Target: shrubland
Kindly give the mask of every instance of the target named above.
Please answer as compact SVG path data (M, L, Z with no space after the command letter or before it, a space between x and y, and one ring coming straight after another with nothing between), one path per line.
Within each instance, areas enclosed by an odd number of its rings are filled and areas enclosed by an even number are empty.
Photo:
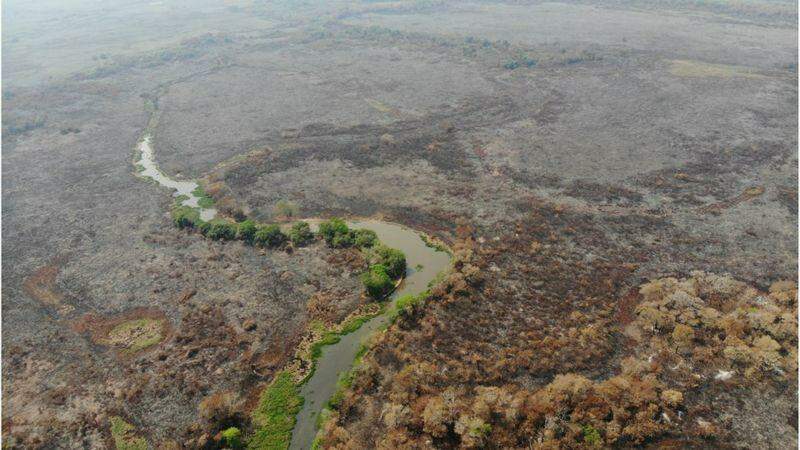
M611 246L595 239L599 235L592 225L572 220L568 214L546 207L514 226L502 239L479 242L472 228L463 226L454 248L454 271L424 299L401 299L393 326L378 338L330 412L318 445L323 448L580 448L645 446L678 438L687 446L705 447L732 440L742 430L728 421L728 410L709 408L709 402L722 401L731 393L753 388L766 398L781 398L786 387L797 383L797 287L795 282L773 282L767 291L725 275L697 271L686 277L655 278L628 289L624 277L636 266L622 261L630 254L606 250L615 260L585 262L566 237L552 231L565 226L573 228L569 236L585 236L584 246ZM523 249L524 255L513 256L508 248ZM509 267L525 267L519 274L508 271Z

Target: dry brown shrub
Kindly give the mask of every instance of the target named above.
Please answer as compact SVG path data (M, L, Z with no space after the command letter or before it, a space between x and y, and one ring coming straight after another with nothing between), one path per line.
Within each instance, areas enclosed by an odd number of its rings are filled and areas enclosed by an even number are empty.
M241 410L242 402L236 393L228 391L218 391L208 396L201 400L198 406L198 412L201 418L208 424L212 426L218 426L231 423L236 423Z

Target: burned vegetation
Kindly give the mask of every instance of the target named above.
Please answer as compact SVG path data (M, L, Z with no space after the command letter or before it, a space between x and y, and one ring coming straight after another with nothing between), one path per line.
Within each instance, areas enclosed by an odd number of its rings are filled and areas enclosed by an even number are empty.
M499 241L480 242L478 231L462 227L455 245L456 271L435 288L425 305L403 315L394 328L378 339L357 370L351 387L326 425L321 438L326 448L574 448L678 445L682 447L714 447L744 440L765 447L777 441L791 442L796 423L795 395L786 395L797 382L797 287L794 281L775 282L765 291L729 277L695 271L684 278L656 278L625 290L636 259L602 243L602 233L572 214L541 205L523 222L511 225ZM771 404L771 413L763 412L741 422L733 397L749 405L763 401ZM768 425L781 436L747 436ZM578 242L562 237L566 228L572 236L593 236ZM585 261L585 254L604 254L603 260ZM569 242L580 245L580 253L573 250Z
M15 0L4 2L3 143L3 448L285 448L300 406L298 383L314 371L314 355L383 309L364 290L383 298L398 281L397 258L366 248L370 237L345 230L326 239L295 223L304 218L379 219L424 232L431 246L452 249L454 266L422 295L404 299L391 313L392 322L362 349L352 372L343 377L320 422L319 448L789 448L797 446L797 4L789 1L454 1L444 0L272 2L73 2L62 8L40 8ZM133 163L142 134L151 134L160 170L177 180L197 180L202 203L217 208L220 220L200 221L198 210L176 208L168 190L141 179Z

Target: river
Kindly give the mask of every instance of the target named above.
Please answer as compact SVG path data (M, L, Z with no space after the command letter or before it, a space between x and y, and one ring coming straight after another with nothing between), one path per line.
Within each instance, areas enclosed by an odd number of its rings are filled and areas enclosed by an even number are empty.
M217 210L213 208L204 208L200 207L199 202L200 198L193 192L199 187L198 183L191 181L178 181L172 179L159 170L154 157L154 153L152 148L150 135L145 135L139 143L137 147L141 155L139 160L134 163L141 168L138 173L140 176L149 178L155 181L162 186L175 190L173 197L187 196L180 204L199 209L200 213L200 218L205 221L210 221L216 216Z
M317 432L317 417L336 390L338 378L350 370L361 344L388 322L389 316L387 312L363 324L358 330L342 337L338 343L323 348L321 357L316 361L316 368L312 376L301 388L301 395L304 399L304 404L297 417L297 422L293 431L290 449L297 450L306 450L310 448ZM375 231L382 244L405 252L408 269L404 281L388 300L391 304L385 310L390 311L397 299L405 295L416 295L426 290L430 282L449 266L450 258L448 254L426 245L418 233L401 225L373 220L347 222L349 226L355 228L365 228Z
M389 313L400 296L421 294L435 278L450 265L450 254L428 246L417 232L398 224L374 220L348 221L350 228L362 228L374 230L383 245L403 251L406 255L407 271L404 280L388 300L389 304L384 313L364 323L358 330L343 336L338 343L323 347L321 356L316 362L316 369L311 377L301 386L301 393L305 403L297 416L297 421L292 434L290 449L305 450L310 449L317 432L317 417L336 390L338 378L350 370L361 344L389 322ZM178 181L172 179L158 169L155 159L150 135L145 135L137 147L142 157L134 164L140 167L138 175L152 179L161 185L175 191L173 197L186 196L180 204L199 209L201 219L209 221L217 215L216 209L199 207L199 198L194 192L198 185L195 181ZM309 219L314 228L319 220Z

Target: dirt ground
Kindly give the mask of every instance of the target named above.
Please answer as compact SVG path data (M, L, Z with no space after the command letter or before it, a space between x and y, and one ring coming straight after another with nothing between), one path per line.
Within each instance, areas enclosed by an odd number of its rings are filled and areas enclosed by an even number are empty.
M361 303L356 265L320 244L290 253L208 241L171 227L169 193L134 176L134 147L156 109L153 139L157 159L164 172L213 184L217 203L237 206L258 220L272 221L279 201L296 204L300 216L382 217L431 233L459 249L460 267L423 308L391 327L365 359L365 369L325 432L325 447L360 448L581 447L596 430L603 445L786 448L797 444L796 332L784 335L737 315L738 332L715 323L674 321L652 336L646 326L640 287L663 278L689 279L694 271L725 275L756 290L766 303L713 289L691 294L721 314L766 307L784 322L797 319L792 289L774 282L797 279L797 3L784 2L620 0L599 2L448 2L243 2L56 2L45 9L14 1L3 4L3 442L15 448L104 448L112 446L109 417L123 417L154 447L171 442L194 449L226 423L244 427L258 392L288 360L311 322L337 323ZM222 392L231 411L222 422L202 412L201 401ZM158 341L143 348L107 336L125 322L136 329L129 334ZM710 358L706 353L744 346L755 353L747 359ZM677 322L694 330L687 348L676 346ZM724 383L715 381L716 370L733 373Z

